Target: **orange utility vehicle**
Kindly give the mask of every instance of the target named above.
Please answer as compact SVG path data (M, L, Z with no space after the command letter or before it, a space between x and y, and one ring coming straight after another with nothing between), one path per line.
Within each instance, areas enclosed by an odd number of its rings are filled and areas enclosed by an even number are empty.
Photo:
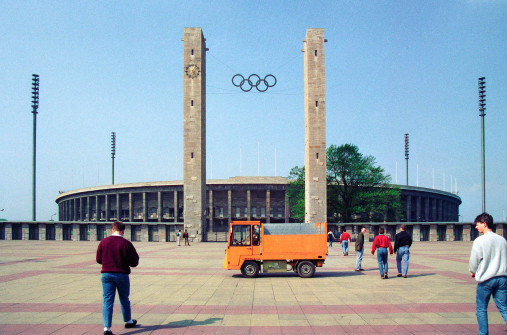
M279 272L296 271L301 278L313 277L316 267L322 267L327 255L327 223L262 223L258 221L233 221L230 226L227 247L225 251L224 269L240 269L244 277L256 277L260 271L265 272Z

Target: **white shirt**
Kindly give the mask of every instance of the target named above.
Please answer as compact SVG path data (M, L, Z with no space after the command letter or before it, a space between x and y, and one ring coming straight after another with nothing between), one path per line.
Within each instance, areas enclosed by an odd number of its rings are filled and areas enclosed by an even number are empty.
M507 241L501 236L491 231L475 239L472 248L469 264L470 272L475 273L475 278L477 282L483 282L495 277L503 276L507 276Z

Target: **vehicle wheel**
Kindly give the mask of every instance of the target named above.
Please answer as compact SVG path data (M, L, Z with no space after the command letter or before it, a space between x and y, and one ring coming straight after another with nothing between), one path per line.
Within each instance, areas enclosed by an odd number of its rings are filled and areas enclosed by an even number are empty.
M259 266L257 262L251 261L245 261L241 268L242 275L247 278L254 278L258 276L259 270Z
M302 278L308 278L313 277L313 276L315 272L315 266L312 262L308 261L302 261L298 263L297 269L298 275Z

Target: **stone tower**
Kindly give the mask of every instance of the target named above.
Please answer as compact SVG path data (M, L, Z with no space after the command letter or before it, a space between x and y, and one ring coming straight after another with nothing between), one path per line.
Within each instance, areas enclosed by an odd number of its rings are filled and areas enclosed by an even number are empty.
M304 54L304 75L305 97L305 222L327 222L327 189L326 166L326 111L325 88L325 72L324 29L317 29L309 28L306 33L303 50Z
M205 241L207 228L205 212L206 200L206 50L206 45L201 28L184 28L184 47L184 99L183 103L184 117L184 148L183 152L184 174L184 224L190 236L195 235L197 241Z

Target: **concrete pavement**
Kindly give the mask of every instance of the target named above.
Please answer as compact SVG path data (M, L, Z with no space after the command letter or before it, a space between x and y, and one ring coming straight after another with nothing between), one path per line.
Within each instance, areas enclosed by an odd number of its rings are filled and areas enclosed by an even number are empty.
M262 274L256 279L243 279L238 271L222 270L225 243L203 243L177 247L175 243L133 242L141 258L139 267L133 269L131 277L131 299L133 314L140 324L136 329L124 329L118 299L113 318L113 333L118 334L325 334L372 334L376 333L411 334L478 334L475 313L475 282L469 275L467 263L472 242L414 242L411 252L409 275L408 279L398 278L394 255L389 258L389 280L380 280L376 258L370 254L371 243L367 243L363 262L364 272L354 272L355 254L353 249L348 257L343 256L337 244L332 248L323 268L318 268L314 278L302 279L292 272L285 274ZM95 261L96 242L46 241L0 241L0 334L102 334L100 267ZM489 318L491 334L506 334L507 327L491 300Z

